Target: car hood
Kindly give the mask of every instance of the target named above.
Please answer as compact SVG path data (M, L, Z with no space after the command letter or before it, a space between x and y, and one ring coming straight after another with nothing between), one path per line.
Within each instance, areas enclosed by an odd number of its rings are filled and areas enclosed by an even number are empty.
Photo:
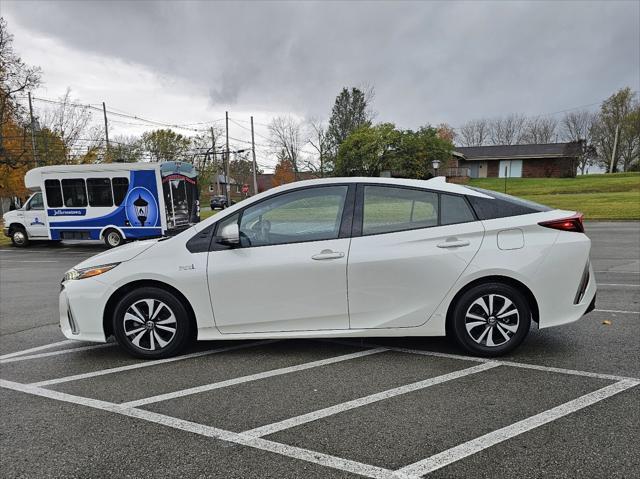
M153 239L149 240L132 242L104 252L100 253L89 258L76 265L74 268L78 269L128 261L136 257L158 243L159 239Z

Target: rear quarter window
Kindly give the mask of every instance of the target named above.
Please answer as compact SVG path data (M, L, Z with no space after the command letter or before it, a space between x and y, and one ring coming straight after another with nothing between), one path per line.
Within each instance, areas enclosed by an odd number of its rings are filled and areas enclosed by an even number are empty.
M470 203L479 219L484 220L542 212L551 210L552 208L533 202L501 193L474 187L466 187L470 189L485 194L491 198L486 198L469 195L467 197Z

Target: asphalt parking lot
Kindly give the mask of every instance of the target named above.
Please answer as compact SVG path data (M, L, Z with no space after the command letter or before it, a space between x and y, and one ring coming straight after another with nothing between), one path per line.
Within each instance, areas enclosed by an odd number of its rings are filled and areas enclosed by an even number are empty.
M640 407L640 223L587 223L587 232L593 241L592 260L599 285L597 309L578 322L566 326L542 330L533 329L525 343L511 356L492 360L469 358L442 338L212 342L197 343L184 357L145 362L128 357L113 344L99 345L66 341L57 327L57 297L61 275L79 261L102 250L103 246L82 244L36 245L29 249L0 248L0 476L5 477L98 477L339 478L354 477L521 478L624 478L640 476Z

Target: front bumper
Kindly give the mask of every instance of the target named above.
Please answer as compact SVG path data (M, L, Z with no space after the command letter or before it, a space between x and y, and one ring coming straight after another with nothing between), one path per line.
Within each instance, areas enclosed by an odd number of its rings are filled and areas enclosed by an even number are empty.
M103 324L103 316L106 303L113 292L113 288L92 278L68 281L63 282L59 297L59 309L60 327L63 334L69 339L94 342L106 342Z
M3 227L3 232L4 236L9 237L11 237L9 233L9 228L7 227Z

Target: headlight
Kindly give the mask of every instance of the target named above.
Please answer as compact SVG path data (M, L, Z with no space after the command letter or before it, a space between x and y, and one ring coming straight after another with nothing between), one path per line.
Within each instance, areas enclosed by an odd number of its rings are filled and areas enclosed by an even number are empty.
M86 268L78 269L72 269L66 272L63 278L63 282L73 280L83 279L100 275L116 267L119 263L112 263L103 265Z

